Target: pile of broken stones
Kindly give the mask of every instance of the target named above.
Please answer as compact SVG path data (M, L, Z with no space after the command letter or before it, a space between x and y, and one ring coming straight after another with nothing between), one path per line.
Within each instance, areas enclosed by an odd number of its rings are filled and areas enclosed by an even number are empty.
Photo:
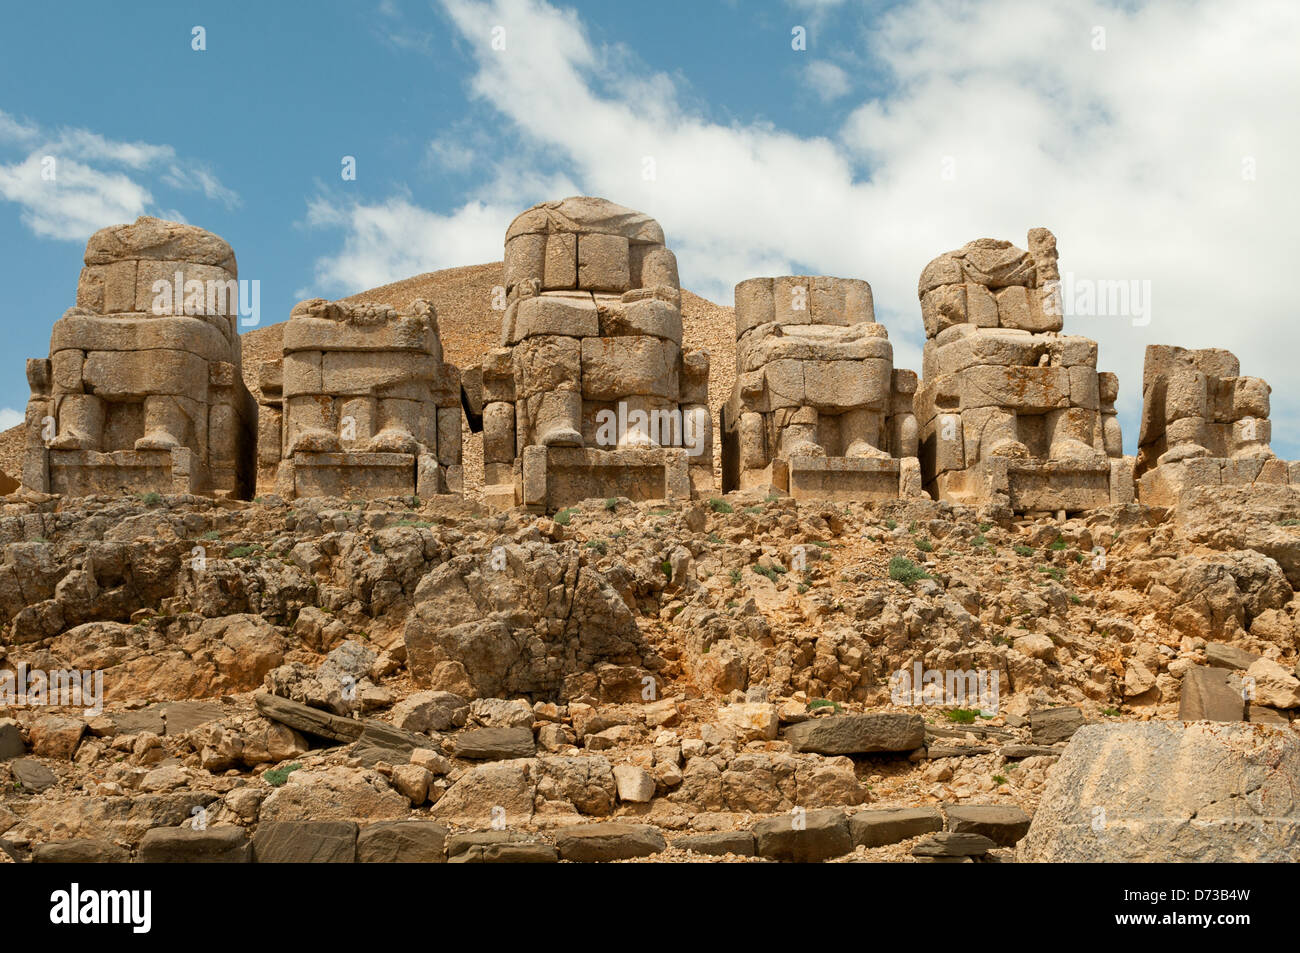
M0 601L10 621L1 668L103 672L104 710L14 704L0 708L0 858L19 862L102 861L820 861L987 862L1119 855L1124 843L1088 841L1093 804L1070 802L1074 791L1104 791L1111 817L1133 817L1158 789L1184 792L1160 808L1176 820L1234 789L1268 792L1295 772L1296 617L1300 542L1294 501L1241 502L1225 520L1223 495L1174 511L1128 504L1067 521L1024 519L923 500L865 506L729 494L725 500L643 504L593 500L546 520L518 512L485 517L469 502L305 500L238 503L180 496L159 500L91 498L68 505L9 504L0 513ZM926 669L996 670L1002 687L996 712L898 704L889 676L920 661ZM1294 810L1267 804L1278 822L1272 839L1243 837L1238 817L1206 831L1225 858L1291 857L1300 841ZM1158 767L1168 744L1150 730L1190 730L1179 719L1219 721L1214 734L1194 738L1226 766L1200 787L1186 761ZM1143 850L1167 850L1159 824L1147 821ZM889 564L901 556L921 573L897 579ZM1104 568L1090 557L1100 543L1108 550Z

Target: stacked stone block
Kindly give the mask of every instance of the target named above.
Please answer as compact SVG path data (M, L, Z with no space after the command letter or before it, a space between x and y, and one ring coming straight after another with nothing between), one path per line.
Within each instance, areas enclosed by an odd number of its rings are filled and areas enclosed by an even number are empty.
M1275 458L1271 450L1270 387L1262 378L1241 376L1238 358L1224 349L1193 350L1154 344L1146 349L1143 382L1143 410L1136 467L1142 501L1154 505L1174 505L1188 487L1206 485L1283 484L1300 481L1300 464L1288 464Z
M652 218L599 198L575 197L537 205L518 216L507 231L505 249L506 306L500 347L486 355L481 367L486 499L493 505L553 510L591 496L625 496L636 499L683 498L712 485L712 440L707 400L708 352L683 349L679 283L675 255L666 247L662 228Z
M218 236L191 226L142 216L133 224L100 229L88 241L75 304L54 324L49 357L26 362L31 394L27 409L23 485L34 491L73 495L154 492L246 496L252 483L255 406L242 380L237 322L239 303L236 261L231 247Z
M418 299L405 314L385 305L351 305L312 298L295 306L283 331L282 358L261 367L258 455L258 491L287 497L324 496L375 498L394 496L428 496L463 492L460 378L457 368L443 361L436 313L430 304Z
M962 502L1004 504L1019 512L1074 512L1133 499L1132 460L1122 456L1122 439L1114 404L1119 386L1115 375L1097 372L1097 344L1088 338L1063 334L1055 236L1044 228L1030 230L1027 252L999 239L980 239L932 260L923 271L918 288L927 339L923 354L923 380L914 402L921 433L921 466L926 488L938 499Z
M914 371L896 370L886 329L875 322L871 289L866 281L820 276L787 276L749 279L736 286L737 360L735 391L723 411L723 490L775 487L797 497L868 500L922 494L913 401L918 382Z

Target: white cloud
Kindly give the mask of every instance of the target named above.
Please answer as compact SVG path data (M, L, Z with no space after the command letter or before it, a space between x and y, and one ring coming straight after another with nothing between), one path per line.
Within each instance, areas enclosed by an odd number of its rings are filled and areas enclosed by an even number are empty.
M954 0L931 0L899 7L874 21L865 36L839 38L878 70L889 97L860 103L843 126L816 137L799 137L768 124L721 124L684 105L671 77L644 74L592 41L577 15L536 0L441 0L478 65L470 81L471 94L510 121L507 134L544 154L585 191L646 211L661 221L678 256L684 285L728 303L732 284L751 275L801 271L867 278L874 287L878 316L890 327L898 365L919 368L922 337L915 280L929 258L979 236L1024 240L1027 228L1045 224L1059 237L1062 269L1083 277L1151 280L1154 318L1144 329L1120 319L1067 319L1067 330L1099 339L1102 368L1119 372L1126 445L1135 444L1143 349L1149 343L1226 347L1239 354L1245 373L1273 379L1276 445L1290 455L1300 455L1291 422L1300 420L1300 389L1287 389L1289 357L1300 341L1284 301L1300 198L1289 163L1300 148L1300 73L1291 65L1300 39L1300 9L1288 3L1157 0L1143 6L1087 0L1067 6L1008 0L971 5ZM466 207L442 217L405 202L353 210L348 238L377 270L451 255L450 265L501 252L491 221L510 194L533 201L569 193L534 194L525 168L496 168L496 208ZM506 27L507 51L490 47L494 26ZM1243 157L1256 162L1258 178L1242 179ZM655 158L656 179L641 177L645 156ZM1097 26L1105 30L1105 51L1094 50ZM427 244L419 255L407 251L412 236Z
M813 60L804 70L804 81L825 102L830 102L847 94L851 87L848 75L844 69L837 65L823 60Z
M165 186L181 191L197 191L229 208L238 206L240 198L201 163L178 157L173 146L111 140L91 131L77 128L49 131L0 111L0 150L25 153L24 157L8 163L0 162L0 198L20 205L22 222L37 236L70 241L84 241L93 231L111 224L130 221L154 209L154 196L147 185L136 179L153 175Z
M5 407L0 409L0 431L7 430L24 422L25 418L24 412L11 408Z

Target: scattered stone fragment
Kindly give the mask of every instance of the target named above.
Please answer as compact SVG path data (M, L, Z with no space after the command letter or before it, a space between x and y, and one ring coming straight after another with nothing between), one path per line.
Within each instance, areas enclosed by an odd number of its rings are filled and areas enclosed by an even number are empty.
M265 821L259 824L253 838L253 855L256 863L355 863L358 828L356 823L341 821Z
M968 805L944 804L944 810L947 820L947 827L950 832L979 834L987 837L999 846L1013 847L1028 831L1031 819L1025 812L1016 806L993 805Z
M455 736L455 753L457 757L472 760L489 761L531 757L537 752L531 728L515 727L495 727L465 730Z
M666 849L666 840L658 829L650 825L615 822L604 822L576 826L560 830L556 836L556 846L562 859L573 861L611 861L652 855Z
M878 714L836 715L812 719L787 727L784 739L791 743L796 751L816 753L826 755L843 755L882 752L904 752L919 748L924 744L925 724L920 714Z
M756 851L754 834L750 831L722 831L689 835L675 839L671 844L673 848L689 850L695 853L716 856L731 854L739 856L754 856Z
M896 843L919 835L942 830L943 818L936 809L924 808L896 808L892 809L875 809L859 812L849 817L849 830L854 845L871 848Z
M1049 745L1068 740L1085 722L1081 711L1075 707L1063 707L1037 711L1028 714L1033 744Z
M147 832L140 845L137 861L143 863L249 863L252 859L252 846L244 829L237 826L214 826L201 830L196 830L190 827L168 828L154 828Z
M436 822L417 820L376 822L362 827L357 839L356 858L358 863L441 863L445 861L446 827Z
M831 809L797 810L760 821L753 828L757 855L787 862L818 862L846 854L853 849L848 820L842 811Z
M913 847L912 854L919 857L974 857L983 855L998 845L988 837L975 833L951 832L937 832L926 837Z

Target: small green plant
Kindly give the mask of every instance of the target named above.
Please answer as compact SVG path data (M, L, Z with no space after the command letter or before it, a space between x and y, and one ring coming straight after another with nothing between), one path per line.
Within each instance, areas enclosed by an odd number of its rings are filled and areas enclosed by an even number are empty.
M762 507L758 506L751 506L745 508L743 512L750 515L759 514L763 512Z
M249 545L234 546L229 552L228 558L241 558L248 557L254 554L256 547Z
M742 581L742 572L738 569L732 569L729 573L729 577L730 583L734 586L739 586Z
M606 541L597 539L586 542L586 548L602 556L607 555L608 547Z
M212 530L204 533L200 538L204 540L215 541L221 538L217 530Z
M716 545L720 545L724 542L718 535L714 533L710 533L707 538L710 543Z
M733 507L726 501L717 497L709 499L709 504L712 510L716 513L721 513L725 514L734 512Z
M979 524L978 529L981 534L987 533L990 528L991 530L992 524L987 522Z
M800 582L796 588L798 593L802 594L806 593L809 589L809 585L805 582Z
M262 776L265 781L273 787L279 787L286 783L289 775L303 766L299 763L295 762L284 767L271 769L265 772Z
M820 698L811 700L806 707L810 711L828 707L832 708L833 712L837 714L841 712L842 708L838 702Z
M978 715L977 709L956 708L946 712L946 718L953 723L966 724L970 724L974 723Z
M1290 518L1279 521L1279 525L1288 527L1295 526L1300 526L1300 519Z
M604 507L606 511L613 512L617 506L617 498L607 498L604 502Z
M673 573L671 562L667 560L665 560L660 563L660 569L668 581L671 582Z
M972 547L976 549L983 548L988 544L986 538L982 533L972 538L971 543Z
M561 526L566 526L570 524L574 511L572 508L565 508L556 513L552 521Z
M772 502L780 499L782 494L775 492L768 494L765 498L765 502Z
M763 576L775 583L779 580L779 576L787 572L784 566L775 563L771 568L755 564L751 567L754 572Z
M1031 547L1024 545L1015 545L1012 550L1018 555L1024 557L1032 556L1034 551Z
M887 529L891 531L897 528L898 525L896 521L892 519L888 519L885 524Z
M162 497L160 493L156 492L149 492L140 495L139 498L141 502L147 505L157 505L162 502Z
M1068 545L1064 539L1058 538L1049 545L1048 549L1052 551L1063 551L1068 548Z
M1081 598L1076 594L1072 593L1068 596L1071 603L1077 605L1082 603Z
M1101 710L1101 714L1108 717L1118 717L1121 713L1119 709L1112 707L1108 707Z
M888 572L891 579L909 586L921 580L931 578L929 574L921 567L911 560L902 556L894 556L888 564Z
M1008 779L1003 775L999 774L996 774L991 777L994 783L1000 786L1008 783Z
M395 523L395 526L401 527L430 528L432 524L427 521L408 519L403 519Z
M1041 566L1037 569L1041 573L1047 575L1058 582L1063 582L1065 577L1063 572L1059 568L1053 567L1048 567Z
M934 544L927 538L916 539L916 546L918 550L928 553L933 552L934 548Z

